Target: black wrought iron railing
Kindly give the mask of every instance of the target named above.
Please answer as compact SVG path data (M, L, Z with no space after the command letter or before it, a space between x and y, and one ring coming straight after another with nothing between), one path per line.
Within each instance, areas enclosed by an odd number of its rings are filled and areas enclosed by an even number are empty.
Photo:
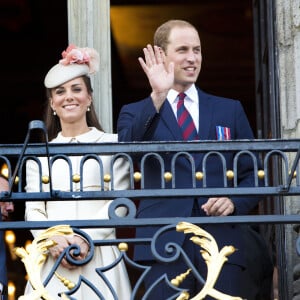
M170 262L170 258L164 258L155 251L155 242L163 232L176 228L180 224L192 224L200 227L204 224L269 224L300 224L300 217L297 213L288 215L276 210L269 214L258 214L238 216L214 217L136 218L136 206L139 199L150 200L161 196L170 202L175 197L224 196L248 196L270 198L300 195L300 174L299 170L300 140L260 140L173 142L150 142L83 144L64 144L30 143L31 130L45 130L42 122L34 120L29 126L28 134L23 145L0 145L0 162L7 164L10 190L0 194L0 201L11 201L15 203L30 201L65 201L114 199L109 207L108 219L44 221L18 221L0 222L0 230L44 229L67 224L76 233L88 240L91 247L88 257L80 262L67 255L68 251L75 251L72 247L61 256L43 283L47 290L47 284L52 276L60 276L54 273L60 261L66 255L70 262L75 265L88 264L93 255L94 246L115 245L119 247L120 253L117 261L106 266L99 266L98 274L112 291L112 299L117 299L111 285L105 278L105 272L123 260L130 270L139 270L141 276L132 280L132 299L140 299L143 277L149 267L133 261L131 252L135 244L150 244L154 256L165 263ZM58 159L62 159L69 163L68 157L81 156L80 174L73 174L70 166L70 187L68 191L55 190L52 186L51 169L54 162ZM26 163L30 160L37 160L45 156L49 165L48 177L44 177L40 168L40 192L25 192L25 184ZM85 191L81 183L85 161L92 159L99 163L101 175L100 189ZM115 190L113 186L114 173L113 168L114 162L120 157L125 159L129 165L130 188L125 190ZM240 157L246 157L252 162L254 173L254 186L238 187L237 175ZM219 157L223 178L223 187L210 187L206 180L208 161L211 156ZM187 159L191 167L191 188L176 188L176 161L183 158ZM159 187L155 189L147 189L145 171L145 162L150 158L156 160L160 169ZM94 240L83 230L87 228L108 228L123 229L123 235L115 239ZM132 233L137 227L146 227L155 225L161 228L152 238L136 238ZM174 259L179 252L183 255L188 267L200 282L204 283L205 279L197 271L188 257L184 255L179 246L170 241ZM95 292L95 299L104 299L102 294L93 284L83 278L77 285L71 287L71 291L64 293L72 300L72 292L81 287L82 281ZM100 155L112 155L111 174L104 174L101 165ZM174 289L174 299L189 299L179 285L167 280L167 284ZM200 152L203 156L201 170L196 170L194 158ZM272 172L274 165L281 167L282 178L273 179ZM226 165L225 156L229 153L234 153L234 159L231 170ZM127 214L121 217L116 212L119 207L126 207ZM170 160L171 169L166 169L164 159L167 154ZM79 182L79 189L73 190L73 182ZM103 189L106 183L112 184L111 190ZM43 183L50 187L48 192L42 190ZM294 246L300 254L299 241ZM143 291L145 300L149 291ZM31 253L18 253L27 256ZM124 234L128 228L129 235ZM140 167L136 168L138 160ZM129 271L129 275L136 273ZM68 278L61 278L62 282Z

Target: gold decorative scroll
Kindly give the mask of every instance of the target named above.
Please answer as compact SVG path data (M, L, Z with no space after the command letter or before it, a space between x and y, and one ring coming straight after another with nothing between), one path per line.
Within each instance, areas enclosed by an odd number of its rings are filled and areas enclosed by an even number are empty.
M242 298L230 296L223 293L213 288L217 280L224 263L228 260L227 257L237 250L232 246L224 246L219 252L218 246L215 240L212 235L207 232L199 227L193 224L186 222L181 222L177 224L176 228L177 232L192 233L195 235L191 237L191 241L200 247L200 252L207 265L207 276L206 281L201 291L194 297L190 300L203 300L206 296L210 296L218 300L242 300ZM175 300L189 299L188 293L185 291Z
M47 300L54 300L55 298L48 293L42 282L41 277L41 270L45 261L47 257L49 248L55 245L55 242L50 239L54 235L69 235L73 234L73 231L69 225L58 225L47 229L41 233L38 237L34 239L31 245L30 245L26 251L23 247L17 247L14 252L19 256L24 264L31 285L34 290L29 294L21 296L17 299L22 300L38 300L42 299ZM62 295L62 299L69 299L66 295Z

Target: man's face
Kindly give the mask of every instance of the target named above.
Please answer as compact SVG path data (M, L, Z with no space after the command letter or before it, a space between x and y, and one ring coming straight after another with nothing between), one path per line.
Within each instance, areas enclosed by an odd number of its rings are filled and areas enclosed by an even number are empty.
M202 58L201 49L200 39L198 33L194 28L188 27L176 27L171 30L169 38L169 43L166 50L166 58L165 62L167 66L170 62L174 62L174 84L173 88L178 91L186 90L189 87L196 82L201 69Z

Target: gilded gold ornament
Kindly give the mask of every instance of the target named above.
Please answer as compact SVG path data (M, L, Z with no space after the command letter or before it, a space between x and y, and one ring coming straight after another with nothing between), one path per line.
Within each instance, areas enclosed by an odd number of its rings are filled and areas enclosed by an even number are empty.
M228 170L226 173L226 175L228 179L228 180L232 180L234 177L234 172L232 170Z
M191 299L188 297L190 297L189 293L187 291L183 291L180 295L180 296L175 299L178 300L186 300Z
M74 235L73 231L69 225L57 225L42 231L42 233L32 241L31 245L26 248L18 247L14 250L16 255L20 257L25 267L28 277L28 279L33 289L33 291L29 293L18 298L20 300L29 300L38 299L51 300L55 299L47 290L43 284L41 277L41 270L43 266L47 259L48 253L49 253L48 249L56 244L51 238L52 236L57 235ZM63 277L63 281L66 286L70 287L75 286L67 279ZM69 299L65 297L64 299Z
M109 174L105 174L103 180L104 178L104 182L110 182L111 180L111 176Z
M203 173L199 171L195 173L196 180L200 180L199 181L203 179Z
M72 178L73 182L76 183L80 182L80 175L78 174L74 174Z
M176 277L176 278L171 280L171 282L174 286L178 287L186 278L191 271L191 269L188 269L187 272L184 273L177 276Z
M168 172L165 172L164 177L165 181L167 182L171 181L172 177L172 173Z
M118 244L118 249L121 251L127 251L128 249L128 244L123 242Z
M297 171L294 171L293 176L293 178L296 178L297 174ZM291 171L289 171L289 176L291 173Z
M265 172L263 170L259 170L258 173L258 177L259 179L263 179L265 175Z
M134 172L134 176L133 174L134 180L135 182L139 182L141 180L142 176L140 172Z
M42 178L42 183L47 184L48 184L50 180L49 181L49 176L47 175L43 175Z
M55 272L56 277L61 281L64 285L65 286L70 290L75 287L75 284L66 278L58 274L58 272Z
M16 176L14 182L14 184L18 184L19 180L19 178L20 177Z
M232 246L224 246L220 251L216 242L213 236L206 231L199 227L191 223L185 222L179 222L176 227L177 232L184 232L185 234L194 233L190 240L201 248L199 251L206 263L207 267L207 276L206 281L203 287L199 293L191 299L194 300L201 300L206 298L206 296L210 296L215 299L220 300L242 300L242 298L238 297L231 296L223 293L215 289L214 286L218 278L224 263L228 260L228 256L235 252L236 249ZM175 300L185 299L189 298L182 298L181 295Z

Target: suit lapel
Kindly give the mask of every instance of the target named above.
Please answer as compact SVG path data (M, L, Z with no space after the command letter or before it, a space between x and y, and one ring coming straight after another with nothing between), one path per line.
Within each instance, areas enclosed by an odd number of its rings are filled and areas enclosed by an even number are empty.
M209 95L203 92L199 89L198 88L199 102L199 139L202 140L210 140L213 138L209 136L209 134L212 123L211 121L213 116L213 112L212 101L209 101Z
M212 103L213 102L209 101L209 97L210 96L203 92L199 89L196 90L198 90L199 100L199 128L198 132L199 140L208 140L212 138L209 135L210 130L213 111L212 108ZM195 166L197 170L201 170L202 169L201 165L204 154L202 153L198 153L200 154L194 155L195 162Z
M169 130L173 137L175 141L182 140L182 134L177 122L177 121L171 106L169 102L166 100L161 108L160 113L162 122L164 122L164 124Z

